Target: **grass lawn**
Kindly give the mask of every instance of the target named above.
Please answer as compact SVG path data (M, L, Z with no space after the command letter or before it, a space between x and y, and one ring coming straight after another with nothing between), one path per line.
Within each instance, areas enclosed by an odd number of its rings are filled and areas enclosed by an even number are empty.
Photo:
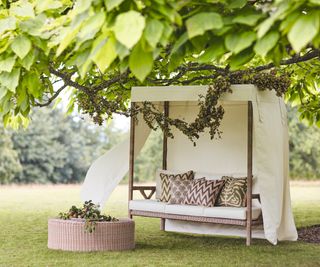
M58 186L6 186L0 187L0 266L181 266L302 266L320 266L320 245L309 244L301 242L280 242L276 247L263 240L254 240L252 247L246 247L244 239L160 232L158 219L136 218L136 249L130 252L80 253L75 253L47 250L47 218L56 216L59 211L65 211L73 204L80 204L79 199L80 186ZM294 212L297 227L315 224L320 224L320 183L302 183L294 182L291 188ZM115 216L126 216L127 208L127 186L119 186L108 201L105 211Z

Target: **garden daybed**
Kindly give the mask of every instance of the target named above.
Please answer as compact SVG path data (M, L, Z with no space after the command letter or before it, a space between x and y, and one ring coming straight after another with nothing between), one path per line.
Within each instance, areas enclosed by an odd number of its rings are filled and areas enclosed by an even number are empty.
M275 92L258 90L254 85L231 85L233 93L226 93L219 100L225 111L221 124L222 138L211 141L209 132L204 132L200 134L195 146L178 130L172 128L173 139L163 136L162 165L162 170L192 170L204 173L242 173L247 179L247 192L246 205L238 209L214 207L188 207L160 203L150 199L159 186L138 186L134 184L134 163L151 131L140 113L136 118L131 118L130 138L126 140L95 161L88 171L82 191L83 200L91 199L96 203L104 204L113 190L129 170L129 216L144 216L161 218L162 229L166 231L172 231L207 234L216 234L238 236L245 236L247 245L251 244L251 237L264 238L274 245L281 240L297 241L297 233L292 213L291 206L288 173L288 132L285 102ZM131 92L131 105L140 105L149 100L168 117L182 119L189 122L193 121L199 110L199 95L207 95L208 85L186 86L134 87ZM146 200L134 200L134 191L140 191ZM257 175L253 183L253 173Z

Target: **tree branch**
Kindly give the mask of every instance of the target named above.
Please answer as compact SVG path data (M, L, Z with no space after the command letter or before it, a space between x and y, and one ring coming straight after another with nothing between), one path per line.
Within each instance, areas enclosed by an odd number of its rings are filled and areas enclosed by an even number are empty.
M66 86L71 86L81 91L83 91L88 94L92 93L91 92L90 88L86 86L84 86L76 82L72 81L71 76L61 72L55 69L51 66L49 66L49 70L51 74L53 74L58 77L62 79L64 82Z
M281 60L280 63L282 66L294 64L311 60L320 56L320 52L317 48L316 50L312 50L302 56L293 56L292 58L285 60ZM259 72L260 71L271 69L277 66L273 63L268 63L270 64L262 65L254 68L252 69Z
M59 96L59 94L68 86L65 84L57 90L53 95L53 96L48 99L47 102L41 103L35 102L35 106L40 107L42 107L49 106L53 101L54 100Z

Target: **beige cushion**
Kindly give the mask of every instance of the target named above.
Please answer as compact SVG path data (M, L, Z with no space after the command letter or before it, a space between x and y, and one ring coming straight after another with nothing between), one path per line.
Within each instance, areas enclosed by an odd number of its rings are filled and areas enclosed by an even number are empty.
M181 179L180 177L171 177L169 178L170 186L170 190L171 196L169 201L168 204L181 204L183 203L188 191L189 190L191 186L192 180Z
M193 180L184 200L183 204L192 205L198 205L210 207L213 207L215 203L217 197L225 181L223 180L207 180L204 178L200 178L202 179L197 179Z
M143 199L145 200L131 200L129 203L129 209L131 210L148 211L153 212L157 212L164 213L165 211L165 204L166 203L155 200L147 200Z
M156 172L156 199L160 199L161 195L161 180L160 173L172 175L171 174L177 175L175 174L179 174L184 172L186 171L172 170L164 170L159 168Z
M224 218L231 219L236 219L245 220L246 218L246 207L240 207L242 208L236 207L205 207L203 210L203 216L206 217ZM252 207L252 219L254 220L258 218L260 216L261 212L261 208L259 207Z
M203 206L181 205L183 204L175 205L167 204L165 207L165 213L170 214L186 215L193 216L202 216L203 214Z
M170 179L173 178L178 178L182 180L192 180L194 176L194 174L192 170L190 170L190 171L182 173L176 174L172 174L160 173L161 185L161 192L160 201L165 202L169 202L171 198L171 184Z
M221 177L223 178L221 179L225 181L225 183L222 188L216 202L215 206L234 207L245 207L246 205L247 180L247 177L237 178L226 176Z

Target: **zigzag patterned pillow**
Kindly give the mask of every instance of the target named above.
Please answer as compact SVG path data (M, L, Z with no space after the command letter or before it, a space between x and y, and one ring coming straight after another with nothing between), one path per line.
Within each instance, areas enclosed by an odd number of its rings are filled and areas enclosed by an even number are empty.
M245 207L246 205L246 199L247 183L247 179L246 177L240 178L236 178L225 176L224 175L221 179L225 181L225 183L217 199L217 203L216 204L217 206L236 207Z
M198 205L202 206L213 207L216 199L219 194L220 191L225 182L224 180L207 180L204 178L200 178L202 179L197 179L193 181L191 187L188 191L183 203L187 205Z
M192 180L194 177L194 172L192 171L187 171L189 172L178 174L168 174L160 173L161 185L161 192L160 201L165 202L169 202L171 198L171 189L170 178L178 178L182 180Z

